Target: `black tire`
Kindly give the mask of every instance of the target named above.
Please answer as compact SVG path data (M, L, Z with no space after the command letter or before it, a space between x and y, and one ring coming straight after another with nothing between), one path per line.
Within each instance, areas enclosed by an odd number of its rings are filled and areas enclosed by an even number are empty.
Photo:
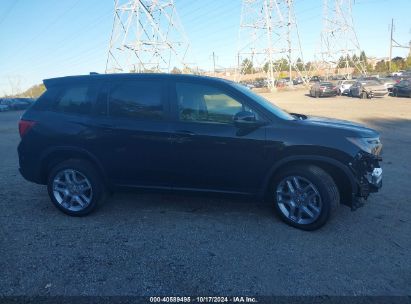
M339 89L337 95L340 96L342 95L341 89L340 91Z
M361 98L359 99L367 99L368 98L368 94L365 92L361 92L359 97Z
M103 202L106 197L106 188L104 183L100 175L94 166L89 162L85 160L79 159L71 159L62 162L54 166L50 171L48 175L48 181L47 185L48 191L49 196L54 205L61 211L66 214L72 216L84 216L90 213L94 210ZM74 211L67 209L60 204L56 198L54 194L53 185L54 180L58 174L62 172L67 169L74 170L79 173L86 177L90 185L92 195L89 203L83 209Z
M397 90L394 89L392 92L392 96L394 97L398 97L398 93Z
M319 92L315 92L315 98L319 98L320 97L320 93Z
M285 223L294 227L304 230L311 231L321 228L337 210L340 204L340 197L338 189L332 177L322 169L313 165L304 165L300 166L296 166L288 168L283 171L274 178L271 184L270 190L273 195L274 206L276 212ZM317 219L313 222L308 224L301 224L294 221L287 217L281 210L277 200L277 188L281 182L281 181L290 176L297 176L305 178L317 188L322 202L322 207Z

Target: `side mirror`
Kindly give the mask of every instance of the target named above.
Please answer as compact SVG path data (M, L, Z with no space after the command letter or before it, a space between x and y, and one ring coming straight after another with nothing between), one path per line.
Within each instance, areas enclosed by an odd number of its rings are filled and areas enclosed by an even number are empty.
M237 113L236 113L233 118L234 124L238 127L254 127L259 125L259 123L257 120L256 116L253 112L247 111L241 111Z

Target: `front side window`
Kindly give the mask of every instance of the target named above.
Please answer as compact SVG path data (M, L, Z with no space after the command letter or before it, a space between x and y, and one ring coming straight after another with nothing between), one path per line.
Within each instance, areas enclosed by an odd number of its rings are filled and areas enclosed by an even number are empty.
M160 82L140 81L125 81L120 83L114 84L111 88L109 95L109 112L110 116L127 118L148 119L163 119L164 111L162 100L162 86Z
M86 114L90 113L92 104L92 97L89 93L89 86L86 84L82 85L77 85L68 87L62 90L62 92L55 106L55 109L60 112L74 113L79 114Z
M232 123L235 114L242 111L251 111L251 109L241 103L217 88L211 87L210 86L187 83L177 83L176 88L179 120L184 121L196 121L216 123Z

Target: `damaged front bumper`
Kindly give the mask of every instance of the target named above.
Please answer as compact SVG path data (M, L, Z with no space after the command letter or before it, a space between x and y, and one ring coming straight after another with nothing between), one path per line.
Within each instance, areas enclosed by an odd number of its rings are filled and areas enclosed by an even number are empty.
M378 192L382 186L383 170L380 165L380 161L383 159L378 155L371 154L363 152L360 152L356 157L354 162L350 164L353 172L356 177L357 191L353 192L353 198L352 202L351 209L354 210L364 205L364 200L368 200L367 199L370 193Z

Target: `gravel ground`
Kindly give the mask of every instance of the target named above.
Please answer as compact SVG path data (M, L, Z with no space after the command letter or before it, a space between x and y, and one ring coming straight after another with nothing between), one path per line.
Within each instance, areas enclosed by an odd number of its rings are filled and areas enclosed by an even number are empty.
M354 212L342 206L335 218L319 231L305 232L289 227L275 217L271 208L252 201L173 194L143 194L134 192L116 193L96 212L86 218L73 218L64 215L52 206L44 187L27 182L19 175L16 149L18 142L17 121L22 112L0 112L0 295L256 295L411 295L411 189L410 185L411 111L411 99L389 97L371 100L362 100L343 97L316 99L305 96L303 91L264 94L289 111L355 120L369 125L381 131L384 145L384 186L381 192L372 196L364 207Z

